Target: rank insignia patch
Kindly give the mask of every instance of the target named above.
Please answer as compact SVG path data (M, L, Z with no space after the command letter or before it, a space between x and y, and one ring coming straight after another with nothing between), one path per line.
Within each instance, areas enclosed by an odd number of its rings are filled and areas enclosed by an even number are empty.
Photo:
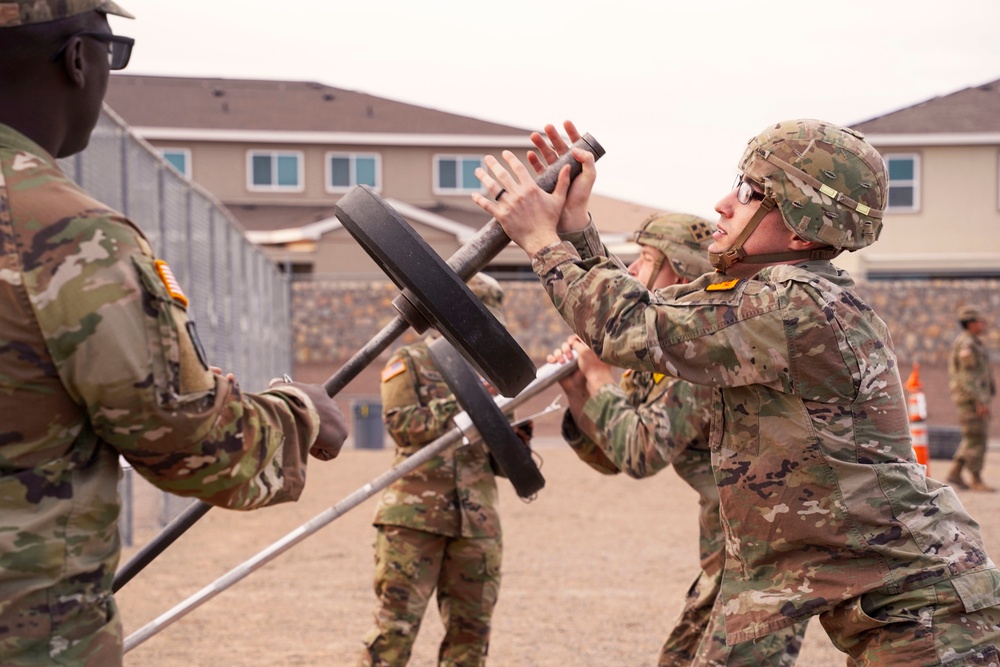
M725 291L733 289L736 285L740 282L739 279L734 279L716 284L711 284L706 287L706 291Z

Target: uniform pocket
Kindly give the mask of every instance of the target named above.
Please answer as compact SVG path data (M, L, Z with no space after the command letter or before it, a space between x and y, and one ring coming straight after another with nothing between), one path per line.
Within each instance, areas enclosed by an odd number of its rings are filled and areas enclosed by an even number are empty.
M721 422L718 429L722 448L753 455L758 455L760 448L760 396L752 386L734 388L722 393ZM712 437L716 437L716 421L713 417L712 430Z
M962 601L965 611L969 613L1000 604L1000 572L993 568L963 574L949 580Z
M172 312L172 298L167 292L161 280L150 263L143 258L133 258L133 263L139 275L142 288L143 310L149 363L157 404L166 407L174 405L180 392L180 347L177 329Z

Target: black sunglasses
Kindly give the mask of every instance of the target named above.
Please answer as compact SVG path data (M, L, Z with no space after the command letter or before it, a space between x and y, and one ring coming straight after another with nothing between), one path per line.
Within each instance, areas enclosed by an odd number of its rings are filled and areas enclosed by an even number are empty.
M135 40L133 38L107 33L88 31L83 31L71 35L57 52L50 58L54 62L59 59L64 53L73 39L79 37L88 37L108 44L109 66L111 70L121 70L127 66Z

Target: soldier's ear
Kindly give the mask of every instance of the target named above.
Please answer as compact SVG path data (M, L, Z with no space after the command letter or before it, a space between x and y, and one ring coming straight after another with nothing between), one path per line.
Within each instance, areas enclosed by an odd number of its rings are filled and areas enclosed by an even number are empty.
M82 89L86 84L87 56L84 39L78 35L70 39L59 60L69 83L73 88Z

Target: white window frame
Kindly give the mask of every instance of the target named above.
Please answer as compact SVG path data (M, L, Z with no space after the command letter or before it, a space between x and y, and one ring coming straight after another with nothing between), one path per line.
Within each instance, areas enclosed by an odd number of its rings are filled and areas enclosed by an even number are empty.
M330 151L325 154L324 161L325 174L324 178L325 190L329 193L344 193L357 184L356 169L356 159L361 158L373 158L375 162L375 184L372 189L381 193L382 181L381 154L377 153L336 151ZM332 185L331 161L333 157L349 159L349 184L346 186Z
M185 170L178 170L183 176L189 179L192 178L192 157L190 149L181 147L160 147L159 149L160 155L166 159L166 153L180 154L184 156ZM176 165L174 165L168 161L169 164L176 169Z
M467 194L474 192L485 192L483 187L477 178L475 187L469 187L445 188L440 185L439 178L439 170L440 162L444 160L450 160L460 162L466 159L476 159L481 165L485 156L484 154L435 154L433 157L432 167L433 171L433 193L439 195L444 195ZM461 179L461 170L459 170L458 175Z
M912 160L913 164L913 179L909 181L896 180L895 182L901 185L907 185L913 187L913 200L910 206L898 206L887 205L887 213L916 213L920 211L921 205L921 157L919 153L884 153L883 158L886 163L887 171L889 166L889 161L894 159L901 160L905 159ZM888 185L890 190L894 181L890 178Z
M304 192L304 155L303 151L285 150L248 149L246 155L246 185L248 191L257 192ZM258 185L253 182L253 157L267 155L273 159L272 168L272 176L276 176L277 157L283 157L294 156L297 161L297 184L293 186L275 184L267 185Z

